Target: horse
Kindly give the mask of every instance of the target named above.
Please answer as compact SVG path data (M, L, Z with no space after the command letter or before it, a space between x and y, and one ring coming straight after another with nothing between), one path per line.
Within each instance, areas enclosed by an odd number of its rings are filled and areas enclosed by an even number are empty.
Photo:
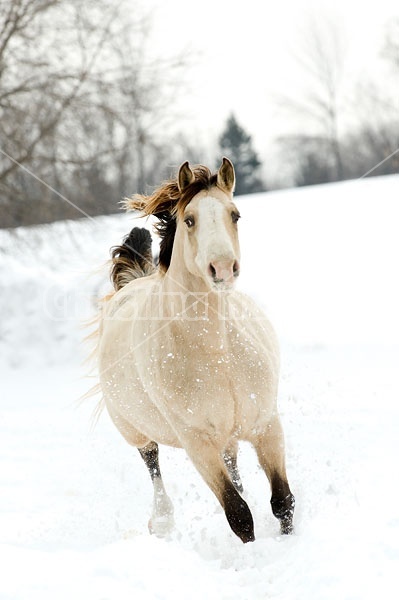
M129 444L137 448L147 467L153 484L154 499L149 531L163 537L168 535L174 526L173 505L164 487L159 464L159 444L184 449L194 465L221 505L232 531L245 543L255 540L252 514L242 495L243 489L237 465L238 441L244 440L252 444L271 487L271 508L280 525L281 534L292 534L295 501L287 480L283 432L277 409L279 369L279 351L276 336L269 321L251 298L235 289L234 284L240 273L240 251L238 235L239 212L233 201L236 174L230 159L225 158L216 173L201 165L191 168L188 161L181 166L176 177L165 182L149 196L137 195L125 200L125 208L155 217L160 243L158 263L154 264L151 249L152 238L148 230L135 227L119 246L113 247L111 277L115 290L104 299L100 317L98 352L99 377L103 403L116 427Z

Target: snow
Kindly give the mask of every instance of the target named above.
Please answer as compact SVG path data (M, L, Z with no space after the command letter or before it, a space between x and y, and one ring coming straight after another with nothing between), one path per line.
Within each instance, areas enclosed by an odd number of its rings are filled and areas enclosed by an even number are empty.
M0 232L0 354L1 360L0 451L0 533L0 600L95 599L252 599L306 600L310 598L356 600L393 595L399 557L399 524L397 463L399 414L397 366L399 362L397 261L399 246L397 232L399 177L393 176L239 198L242 257L241 287L251 292L270 314L281 339L283 365L279 401L286 438L288 475L297 503L294 536L281 537L270 509L268 485L248 444L240 446L239 465L246 498L254 515L256 542L244 545L230 530L217 502L181 450L161 447L161 463L165 485L175 507L176 529L166 541L148 534L147 523L151 513L152 487L140 455L125 443L105 414L93 430L90 418L95 400L78 405L77 400L96 381L84 377L81 321L93 313L93 296L108 288L106 270L95 270L107 259L109 246L118 243L132 225L132 217L123 215Z

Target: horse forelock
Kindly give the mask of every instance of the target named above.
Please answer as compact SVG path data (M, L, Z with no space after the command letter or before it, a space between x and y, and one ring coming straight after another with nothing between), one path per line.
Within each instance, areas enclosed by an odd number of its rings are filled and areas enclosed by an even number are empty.
M187 206L193 199L196 195L205 190L209 190L213 187L217 185L217 173L212 174L206 166L199 165L192 168L195 177L194 181L190 184L181 192L179 188L177 178L173 178L165 182L160 186L149 196L141 195L136 195L131 198L125 199L124 205L127 210L138 210L146 215L154 215L158 221L155 226L160 239L159 267L164 271L168 269L170 264L174 240L176 231L177 219L181 218Z

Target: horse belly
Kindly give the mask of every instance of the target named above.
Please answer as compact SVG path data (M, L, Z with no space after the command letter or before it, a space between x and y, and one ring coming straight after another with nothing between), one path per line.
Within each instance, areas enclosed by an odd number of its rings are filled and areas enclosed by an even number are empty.
M126 429L128 424L133 429L137 431L150 441L155 441L162 444L179 447L180 445L175 433L167 421L140 385L134 386L130 380L125 387L123 380L114 387L113 392L104 394L105 403L108 411L114 423L123 434Z
M198 354L196 362L187 360L187 356L177 352L167 352L159 362L160 367L157 371L156 375L150 382L152 399L161 413L165 414L177 433L185 436L188 431L205 433L210 435L221 447L231 436L234 426L235 405L230 386L228 374L217 358L210 356L205 357Z
M273 352L259 349L258 345L247 339L244 344L238 343L226 345L226 350L221 352L211 352L205 347L195 347L193 343L189 351L182 353L181 348L189 346L176 344L164 337L152 356L154 369L142 363L141 378L154 404L173 426L178 436L181 431L198 431L209 434L222 447L233 436L247 438L252 437L255 429L264 430L271 418L276 405L278 370L278 362Z
M125 334L114 329L109 337L105 330L100 351L100 381L106 407L115 425L126 438L125 432L129 425L151 441L178 447L179 442L174 431L152 400L151 395L152 389L150 372L144 382L139 370L140 361L135 351L131 346Z

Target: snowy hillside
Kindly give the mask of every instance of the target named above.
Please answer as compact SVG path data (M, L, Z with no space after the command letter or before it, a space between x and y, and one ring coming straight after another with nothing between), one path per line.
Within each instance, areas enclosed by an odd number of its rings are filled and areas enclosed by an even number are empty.
M294 537L282 538L270 509L268 485L250 447L244 444L238 457L246 498L255 518L256 543L244 545L232 534L216 501L182 451L162 447L161 460L165 484L175 505L176 530L168 541L152 537L147 530L153 489L138 454L125 443L104 414L94 432L90 428L91 400L77 409L75 400L94 383L84 377L81 323L93 314L95 298L108 288L106 262L110 246L118 243L134 224L132 216L122 215L0 232L0 440L0 474L2 485L0 500L0 600L94 599L180 600L195 599L364 600L394 594L399 558L399 523L397 466L399 414L399 318L398 256L399 177L393 176L242 197L237 200L242 216L240 227L242 270L239 285L264 305L281 338L283 367L279 403L286 436L289 479L297 500Z
M396 315L399 298L399 282L396 276L399 245L397 231L399 212L399 175L242 197L237 200L242 216L240 223L240 237L243 259L239 286L249 292L265 306L281 337L289 342L315 344L357 342L374 343L392 343L399 340L399 320ZM122 214L86 220L60 222L51 225L0 231L0 356L8 363L59 362L76 355L78 342L81 338L80 322L93 313L96 298L109 288L106 263L111 245L117 245L134 224L145 225L145 220Z

